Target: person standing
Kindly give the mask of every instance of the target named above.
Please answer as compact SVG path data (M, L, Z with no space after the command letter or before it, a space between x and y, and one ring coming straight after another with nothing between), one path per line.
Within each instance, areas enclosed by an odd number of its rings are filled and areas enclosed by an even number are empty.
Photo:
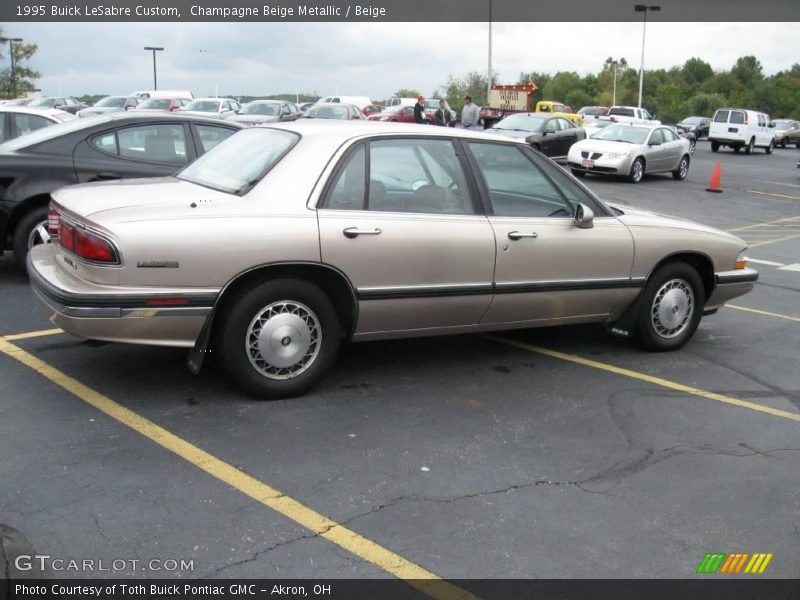
M417 102L414 106L414 115L415 123L420 124L427 124L428 122L425 114L424 107L425 97L419 94Z
M451 126L452 117L451 113L444 100L439 100L439 107L435 114L435 124L439 126Z
M464 100L465 104L462 110L461 119L462 127L466 129L479 129L479 118L480 111L479 107L474 104L471 96L466 96Z

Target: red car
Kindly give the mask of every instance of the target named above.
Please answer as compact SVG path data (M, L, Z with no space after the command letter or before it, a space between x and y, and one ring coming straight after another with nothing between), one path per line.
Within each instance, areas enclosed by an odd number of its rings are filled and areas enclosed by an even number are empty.
M179 110L184 106L193 100L190 98L184 98L176 97L172 98L152 97L145 100L136 106L135 110L142 111L156 111L175 112Z
M381 105L366 105L362 110L365 116L369 117L373 115L378 114L384 111L385 107Z
M415 123L414 112L414 106L400 106L398 105L387 108L380 113L369 116L368 120L375 121L385 121L396 122ZM432 113L430 114L426 113L426 118L430 124L434 124L434 117Z

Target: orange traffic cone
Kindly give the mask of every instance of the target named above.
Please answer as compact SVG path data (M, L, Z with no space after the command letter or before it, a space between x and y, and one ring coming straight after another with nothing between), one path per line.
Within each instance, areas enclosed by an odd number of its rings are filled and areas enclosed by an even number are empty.
M715 164L709 184L705 191L720 193L724 190L720 187L721 171L720 162L718 159Z

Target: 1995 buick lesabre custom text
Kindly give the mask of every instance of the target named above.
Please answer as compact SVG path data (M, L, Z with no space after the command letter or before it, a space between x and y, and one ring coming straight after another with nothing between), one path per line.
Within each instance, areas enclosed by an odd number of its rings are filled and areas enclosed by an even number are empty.
M388 124L302 121L239 131L174 177L106 182L66 187L54 194L48 223L57 243L35 247L27 260L32 284L39 297L53 310L52 322L72 334L91 339L192 348L188 363L197 370L209 348L245 391L262 398L288 397L306 392L331 367L343 342L604 321L613 332L632 337L646 350L671 350L683 346L695 332L702 315L751 290L758 276L746 263L744 242L733 235L688 221L606 205L554 163L521 142L460 130Z

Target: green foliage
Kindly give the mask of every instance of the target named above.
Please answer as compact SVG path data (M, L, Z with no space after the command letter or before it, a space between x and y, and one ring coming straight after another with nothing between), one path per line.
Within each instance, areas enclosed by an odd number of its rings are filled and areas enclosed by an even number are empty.
M460 113L464 103L464 98L468 95L472 97L475 104L479 106L484 106L487 100L488 88L487 78L485 74L476 71L472 71L467 73L464 77L459 77L449 76L447 81L441 88L434 91L434 97L444 98L450 107ZM493 83L497 82L497 74L493 72Z
M9 56L9 42L0 44L0 63L8 62L8 67L0 71L0 98L12 98L24 96L35 89L34 81L40 77L39 73L25 64L39 49L36 43L13 43L14 65L13 79L12 80L11 63ZM2 27L0 27L0 37L5 37Z
M800 118L800 63L792 65L791 69L766 77L760 62L755 56L742 56L727 70L714 72L710 64L700 58L691 58L682 65L666 69L645 70L642 104L664 121L676 122L690 115L711 116L716 109L725 106L757 109L768 113L775 118L787 117ZM502 82L523 84L531 79L539 88L532 99L534 103L540 100L563 101L575 110L588 105L611 106L614 66L610 57L600 64L597 72L581 76L577 73L568 71L549 73L533 71L520 73L516 82ZM442 91L450 104L460 108L464 94L469 92L480 106L486 100L485 77L476 72L461 78L450 76ZM623 59L617 59L617 87L616 104L621 105L637 105L639 90L639 73Z
M403 98L416 98L420 95L420 91L414 88L401 88L394 92L393 96Z

